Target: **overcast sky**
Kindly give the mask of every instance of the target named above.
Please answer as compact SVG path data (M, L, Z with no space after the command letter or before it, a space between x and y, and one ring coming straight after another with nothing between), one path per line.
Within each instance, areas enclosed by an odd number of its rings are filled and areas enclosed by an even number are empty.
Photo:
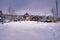
M51 10L53 8L55 8L55 4L56 0L0 0L0 10L7 11L9 7L10 7L16 11L16 14L25 14L23 13L28 12L29 14L42 15L52 15ZM58 0L59 4L58 2L59 8L59 12L60 10L60 3L59 5L60 1L60 0ZM60 11L59 14L60 16Z

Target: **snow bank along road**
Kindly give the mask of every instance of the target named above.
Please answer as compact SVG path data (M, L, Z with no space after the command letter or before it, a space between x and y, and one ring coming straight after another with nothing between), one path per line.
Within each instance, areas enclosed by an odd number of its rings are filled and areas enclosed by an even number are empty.
M56 23L45 23L39 22L35 22L31 21L33 22L29 21L23 21L19 22L13 22L2 24L0 24L0 40L60 40L60 22Z

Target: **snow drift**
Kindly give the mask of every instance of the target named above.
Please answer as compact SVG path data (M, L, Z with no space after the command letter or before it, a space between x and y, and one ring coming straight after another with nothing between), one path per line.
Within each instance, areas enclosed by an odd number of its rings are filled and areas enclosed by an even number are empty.
M45 23L41 22L27 21L22 21L20 22L13 22L2 24L0 24L0 40L60 40L60 22L58 23Z

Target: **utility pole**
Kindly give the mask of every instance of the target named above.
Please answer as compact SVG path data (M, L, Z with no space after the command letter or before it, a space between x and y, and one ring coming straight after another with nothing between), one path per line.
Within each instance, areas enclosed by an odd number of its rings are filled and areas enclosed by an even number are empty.
M56 18L58 22L58 0L56 0Z

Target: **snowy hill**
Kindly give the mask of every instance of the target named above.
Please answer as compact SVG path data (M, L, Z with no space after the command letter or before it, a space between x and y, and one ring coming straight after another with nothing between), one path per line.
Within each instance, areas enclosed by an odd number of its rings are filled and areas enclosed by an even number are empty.
M60 22L58 23L45 23L41 22L27 21L22 21L20 22L13 22L2 24L0 24L0 40L60 40Z

